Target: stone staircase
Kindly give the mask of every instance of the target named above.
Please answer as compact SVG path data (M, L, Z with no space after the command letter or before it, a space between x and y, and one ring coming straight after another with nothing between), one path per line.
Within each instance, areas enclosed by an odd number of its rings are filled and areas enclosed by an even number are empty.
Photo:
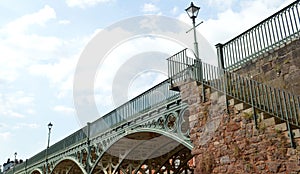
M257 129L264 129L268 127L274 127L275 130L282 133L287 137L285 138L290 138L288 127L287 123L286 122L271 115L261 110L256 109L252 110L254 109L249 105L239 100L232 98L228 100L228 106L234 107L235 111L239 113L243 113L245 117L247 117L253 121L254 123L253 117L254 111L257 116ZM300 131L299 127L293 126L291 126L291 130L293 135L293 139L290 141L294 141L300 142ZM217 95L213 93L212 93L211 95Z

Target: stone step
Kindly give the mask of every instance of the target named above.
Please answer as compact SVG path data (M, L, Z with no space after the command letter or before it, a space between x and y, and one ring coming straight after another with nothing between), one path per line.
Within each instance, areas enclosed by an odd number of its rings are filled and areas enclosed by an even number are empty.
M286 123L282 123L280 124L276 124L275 126L275 130L284 131L288 130L287 129L287 124Z
M251 107L250 106L250 105L243 103L238 103L240 104L235 104L234 106L236 110L241 111L245 110Z
M270 118L261 120L261 123L260 124L266 127L275 126L276 124L276 122L274 117Z
M229 100L228 101L229 106L233 106L237 104L241 103L241 101L237 100L233 98Z
M300 129L294 129L296 130L292 130L293 136L293 138L298 139L296 138L300 138ZM284 134L288 139L289 137L289 131L285 131Z

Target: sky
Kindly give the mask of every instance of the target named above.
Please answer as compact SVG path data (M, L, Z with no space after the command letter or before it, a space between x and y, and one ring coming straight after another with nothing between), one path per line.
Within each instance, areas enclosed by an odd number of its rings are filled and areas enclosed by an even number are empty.
M85 125L78 116L74 106L73 81L79 59L89 42L100 32L106 28L121 21L139 16L150 15L166 16L191 25L191 20L184 10L190 5L190 1L182 0L45 0L12 0L8 1L0 0L0 133L0 164L6 162L8 158L14 159L14 153L17 152L17 159L27 159L46 148L48 132L47 123L53 122L50 145L62 139ZM195 0L194 4L201 7L196 23L204 21L197 29L215 52L214 46L218 43L224 43L292 2L294 0ZM166 56L171 55L184 48L171 40L158 37L139 37L123 42L111 49L102 65L97 71L97 77L95 81L95 99L100 116L110 111L116 106L112 99L113 84L118 83L114 81L114 76L126 62L124 57L131 58L137 55L143 56L143 52L152 51L164 52ZM131 97L136 95L166 78L166 73L154 72L143 72L133 77L126 92ZM203 60L207 62L216 63L215 58L204 57ZM99 46L100 51L107 41L103 40Z

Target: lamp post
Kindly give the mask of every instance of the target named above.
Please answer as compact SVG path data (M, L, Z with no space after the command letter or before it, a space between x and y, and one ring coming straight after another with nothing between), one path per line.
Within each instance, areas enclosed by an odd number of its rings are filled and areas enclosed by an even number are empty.
M196 6L192 3L194 2L191 2L191 5L187 8L185 10L191 19L192 19L193 23L194 39L194 47L195 53L197 57L195 58L199 59L199 55L198 46L196 34L196 24L195 20L197 17L200 9L201 8Z
M185 9L185 10L190 18L192 19L193 25L193 29L192 27L194 34L194 49L196 56L196 61L195 65L197 68L197 75L199 78L199 80L202 84L202 100L204 103L205 99L205 91L203 81L202 65L201 60L199 57L198 43L197 40L196 31L196 27L200 25L202 22L196 25L196 19L198 15L200 9L201 8L194 5L192 1L191 4L188 8Z
M14 174L15 170L16 160L17 152L15 152L14 155L15 156L14 160L13 173Z
M48 152L50 141L51 127L52 129L53 124L50 122L48 125L48 130L49 128L48 135L48 140L46 152L46 174L48 174Z

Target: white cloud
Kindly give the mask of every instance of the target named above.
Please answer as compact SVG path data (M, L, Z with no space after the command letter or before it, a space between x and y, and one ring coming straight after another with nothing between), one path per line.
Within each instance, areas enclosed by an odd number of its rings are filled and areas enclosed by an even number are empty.
M173 8L171 11L172 14L176 14L178 11L178 7L176 6L174 7Z
M11 138L12 134L9 132L0 132L0 139L3 140L7 140Z
M58 105L54 107L53 110L59 112L63 112L61 113L67 114L74 113L74 108L69 107L60 105Z
M156 12L160 9L158 7L153 4L149 3L147 3L143 5L142 11L146 13Z
M70 22L72 21L66 20L61 20L57 22L60 24L65 25L72 23Z
M51 7L47 5L46 4L43 8L38 11L38 12L22 16L16 20L13 21L6 25L6 26L4 29L4 31L13 35L17 33L23 32L27 30L29 26L36 24L41 26L45 26L45 23L51 19L55 19L56 18L56 14L54 9Z
M0 81L8 82L12 82L18 78L20 70L36 61L44 60L49 59L53 59L53 53L61 47L62 41L56 37L48 36L42 36L35 34L28 34L27 32L31 27L36 25L40 27L44 27L49 20L56 18L56 14L53 8L47 5L43 7L43 8L36 12L31 14L27 14L21 17L16 19L0 28L0 58L0 67L1 71L0 76ZM48 43L46 44L40 44L42 43Z
M232 6L236 0L228 0L224 1L216 0L208 0L208 5L218 9L220 10L224 10L232 7Z
M24 118L27 113L23 113L25 112L29 109L33 111L34 111L33 106L34 108L34 98L32 95L28 94L26 94L22 91L16 91L18 92L11 93L5 92L7 93L0 93L0 111L1 115L9 117L20 118Z
M66 0L67 5L70 7L77 7L84 8L94 6L100 3L108 2L112 0Z
M40 125L35 123L18 123L11 128L16 129L22 129L27 128L32 129L36 129L40 127Z

